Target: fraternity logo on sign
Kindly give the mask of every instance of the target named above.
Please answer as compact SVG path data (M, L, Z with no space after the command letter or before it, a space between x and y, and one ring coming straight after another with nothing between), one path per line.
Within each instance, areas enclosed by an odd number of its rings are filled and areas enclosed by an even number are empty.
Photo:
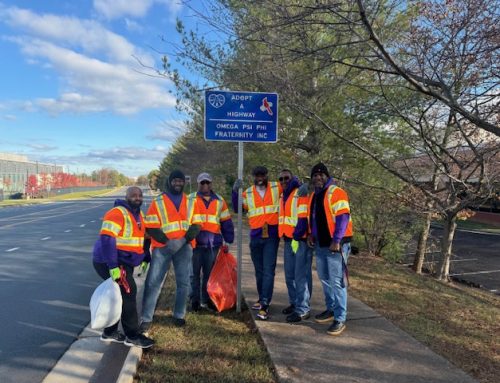
M206 91L205 96L205 140L224 141L259 142L277 142L277 136L278 104L278 95L273 93L238 92L222 91Z

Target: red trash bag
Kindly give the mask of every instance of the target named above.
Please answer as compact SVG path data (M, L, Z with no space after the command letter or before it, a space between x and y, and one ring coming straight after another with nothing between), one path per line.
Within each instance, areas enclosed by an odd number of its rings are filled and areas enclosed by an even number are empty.
M237 263L235 257L229 253L227 246L221 246L216 260L210 275L207 286L207 289L209 296L216 307L218 312L229 309L235 306L237 298Z

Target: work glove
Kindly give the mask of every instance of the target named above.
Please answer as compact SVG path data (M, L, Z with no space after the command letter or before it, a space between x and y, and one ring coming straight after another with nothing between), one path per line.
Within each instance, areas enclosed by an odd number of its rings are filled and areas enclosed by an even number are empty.
M237 192L238 191L241 186L242 188L243 182L243 180L238 178L238 180L237 178L233 185L233 191Z
M296 254L298 250L299 246L299 242L295 240L292 240L291 243L291 247L294 254Z
M304 197L308 195L309 193L309 185L308 183L304 183L298 188L297 195L299 197Z
M148 269L149 263L145 261L143 261L140 265L140 269L138 274L139 276L144 275L146 274Z
M201 229L201 225L193 224L188 229L185 235L185 238L187 242L194 240L199 233Z
M109 270L110 277L111 277L113 281L117 281L120 280L121 276L121 271L119 267L116 267Z

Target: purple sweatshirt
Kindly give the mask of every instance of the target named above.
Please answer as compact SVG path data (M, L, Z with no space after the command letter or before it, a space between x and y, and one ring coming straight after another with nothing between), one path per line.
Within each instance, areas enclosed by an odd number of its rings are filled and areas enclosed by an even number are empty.
M221 234L215 234L211 232L204 230L200 231L200 232L196 238L196 247L211 248L221 246L223 242L223 240L227 243L231 244L234 240L234 226L231 218L220 223ZM220 198L213 192L211 192L210 197L208 201L203 198L203 194L199 192L197 194L202 200L207 208L212 201Z
M143 261L150 262L151 258L149 249L150 245L150 240L145 240L143 248L145 253L139 254L132 252L125 251L117 249L116 244L116 239L110 235L101 234L95 244L93 251L93 262L98 263L106 263L109 269L118 267L121 263L129 265L134 267L139 265ZM140 223L140 209L132 209L126 201L118 199L114 202L114 207L121 206L125 207L127 210L131 212L137 223Z

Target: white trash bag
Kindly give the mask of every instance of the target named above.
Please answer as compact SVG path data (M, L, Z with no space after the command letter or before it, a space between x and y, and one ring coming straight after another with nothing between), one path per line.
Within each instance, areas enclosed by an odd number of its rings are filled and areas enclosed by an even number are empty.
M102 329L110 326L118 322L121 316L122 308L122 298L119 285L110 278L108 278L98 286L92 295L90 302L91 320L91 329Z

